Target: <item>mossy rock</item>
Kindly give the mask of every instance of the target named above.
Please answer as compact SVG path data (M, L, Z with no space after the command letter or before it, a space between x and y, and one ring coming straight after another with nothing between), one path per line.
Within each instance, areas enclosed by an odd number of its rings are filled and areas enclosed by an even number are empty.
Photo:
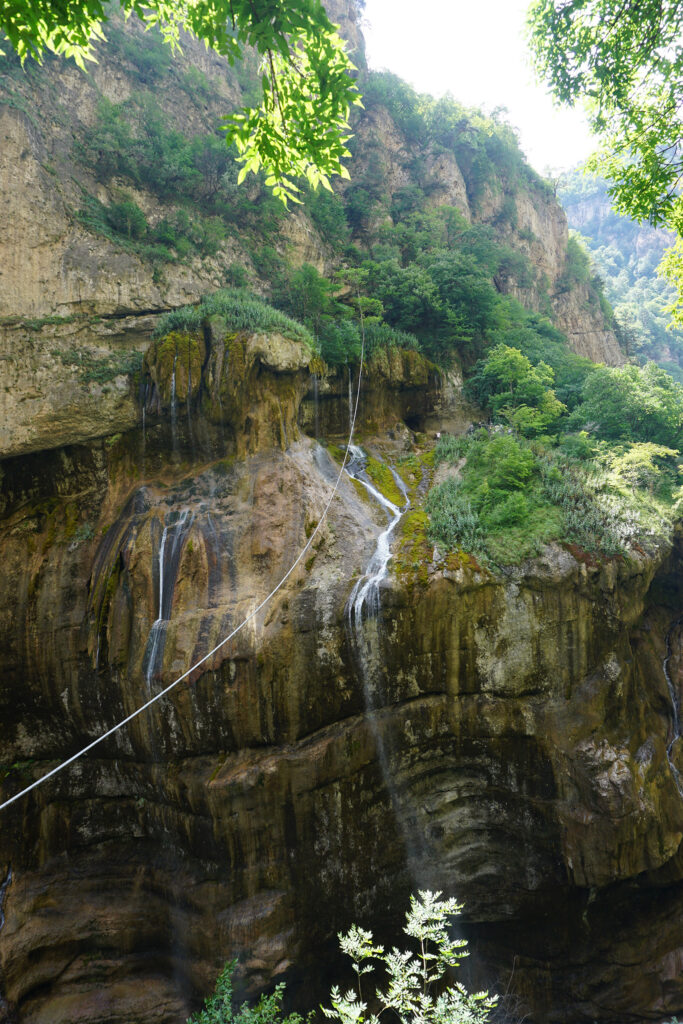
M163 406L170 406L172 396L174 373L176 402L185 403L199 393L206 350L203 334L198 332L190 333L172 331L152 344L145 357L145 367L157 387Z
M386 464L369 455L365 467L366 471L371 480L374 485L387 500L399 507L403 505L405 500L389 468Z
M368 361L366 370L368 382L371 387L376 387L388 382L395 386L401 386L410 388L425 387L435 375L441 374L438 368L419 352L411 349L389 348L382 348L374 352Z
M429 518L426 512L422 509L406 512L401 522L398 549L394 558L394 566L396 574L406 583L413 584L427 585L429 568L432 555L432 546L428 538Z

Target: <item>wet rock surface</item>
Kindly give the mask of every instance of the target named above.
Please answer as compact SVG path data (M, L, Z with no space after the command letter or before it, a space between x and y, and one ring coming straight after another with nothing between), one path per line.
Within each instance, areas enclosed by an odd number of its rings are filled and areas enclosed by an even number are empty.
M681 625L681 545L602 564L579 560L561 548L498 579L475 568L431 569L422 584L389 576L379 583L379 616L363 625L374 659L371 703L354 652L346 606L354 584L365 572L388 518L344 476L325 525L274 601L186 681L91 754L4 812L0 849L3 889L0 964L4 1020L182 1022L227 959L237 955L240 994L252 993L285 978L294 1003L314 1005L335 973L335 933L356 919L390 940L411 889L433 886L464 900L472 980L509 988L534 1021L665 1019L682 1008L683 804L667 754L674 732L672 701L662 666L669 636L669 675L679 699L682 688ZM278 582L317 526L339 468L314 439L261 431L238 452L224 429L240 413L225 393L226 424L213 422L214 408L177 379L175 431L160 375L161 412L140 429L106 440L3 462L1 547L6 583L0 603L4 671L0 683L2 793L12 793L130 713L220 642ZM260 423L271 423L280 387L292 387L292 410L303 392L303 366L286 345L258 374ZM397 458L410 448L408 431L384 442ZM202 354L208 396L217 366ZM682 768L677 742L669 755Z

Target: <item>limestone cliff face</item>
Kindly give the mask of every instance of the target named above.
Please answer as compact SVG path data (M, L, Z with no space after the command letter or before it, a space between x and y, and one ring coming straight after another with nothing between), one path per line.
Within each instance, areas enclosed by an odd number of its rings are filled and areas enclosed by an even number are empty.
M161 198L137 179L98 174L82 153L83 136L95 126L101 101L136 103L137 90L154 82L153 71L133 67L124 48L104 50L87 75L57 59L23 74L10 58L3 58L0 112L0 212L4 229L0 238L0 318L31 319L144 315L198 301L202 294L225 285L235 264L255 275L257 289L269 287L254 262L254 241L246 230L231 230L209 253L159 259L152 247L136 246L114 233L95 229L84 213L88 201L98 201L105 210L123 198L136 202L152 229L182 211L182 199L170 190ZM529 258L534 280L520 281L511 276L496 282L500 290L514 294L525 306L551 314L577 352L614 365L623 359L615 338L586 289L560 287L566 263L567 223L559 204L533 180L512 189L500 172L474 201L472 182L449 150L428 148L419 154L420 182L430 206L453 205L466 220L492 225L499 236ZM239 81L226 63L192 39L184 39L182 57L173 64L153 96L171 125L190 138L218 124L226 112L245 101ZM356 156L350 171L358 179L372 153L389 197L416 182L415 149L384 107L373 105L354 126ZM272 237L262 239L296 265L306 261L328 273L334 269L325 239L308 216L299 212L272 229ZM348 39L360 67L364 65L362 36L358 26L358 12L352 0L330 3L330 13ZM131 20L125 31L134 40L141 40L142 27ZM40 109L43 115L38 121L31 112Z
M0 105L0 302L0 344L6 384L0 391L0 548L5 584L0 593L0 794L8 796L139 707L227 636L278 582L312 535L312 545L272 602L171 694L77 764L5 812L0 830L0 1020L20 1024L180 1024L208 990L226 959L239 956L239 994L253 994L284 978L301 1008L321 1000L336 972L336 932L356 920L392 942L410 890L434 887L465 900L473 982L508 986L536 1022L661 1020L683 1011L683 799L676 783L671 700L662 666L665 656L679 700L683 697L680 614L682 541L601 565L559 548L499 578L428 552L402 562L382 585L380 623L369 628L373 671L361 672L346 610L349 594L371 559L385 516L343 476L327 520L313 537L338 476L337 452L314 437L344 442L357 387L346 372L325 376L310 349L289 339L240 331L216 317L196 331L150 341L158 313L222 284L229 264L251 265L246 245L235 235L212 257L158 267L90 230L77 217L83 186L115 199L76 162L64 122L92 125L97 95L120 101L132 92L125 65L99 64L88 79L58 64L34 88L54 124L48 132L15 103ZM586 293L558 291L566 260L566 222L550 198L532 191L516 194L514 218L500 189L471 204L466 177L451 154L432 153L425 163L431 203L454 205L467 220L492 224L528 255L537 275L531 284L502 279L497 286L535 309L545 289L576 350L611 363L621 357ZM359 403L358 432L378 457L398 466L424 430L465 429L472 412L463 403L458 384L411 351L378 354L370 361ZM186 106L175 87L165 97L189 134L238 94L213 57L189 46L188 61L218 82L216 105ZM409 184L409 147L385 111L358 126L385 146L385 172L395 190ZM326 268L327 244L301 215L276 238L299 259ZM168 212L141 188L134 197L152 224ZM355 12L336 3L329 9L347 33Z
M120 103L128 99L136 84L122 63L101 61L86 76L68 63L52 60L43 72L32 67L25 76L17 70L4 76L2 90L6 102L0 105L0 216L4 227L0 241L0 317L31 318L80 314L119 315L157 310L196 301L202 293L222 285L226 267L239 251L233 242L225 245L215 258L164 265L163 274L155 273L154 263L85 228L76 215L83 203L83 189L108 201L114 197L96 183L73 149L74 139L95 123L97 101L103 98ZM211 108L203 111L205 122L239 103L239 93L226 77L223 61L208 57L203 45L184 40L184 68L193 67L207 71L214 95ZM189 103L177 84L165 99L173 109L178 126L191 134L200 130L202 111ZM165 215L150 196L138 191L135 198L153 221ZM31 113L32 109L44 112L40 124ZM131 24L129 31L140 33L140 27Z
M520 281L510 274L495 281L499 291L515 296L525 307L547 314L567 336L570 347L579 354L608 365L620 365L625 359L616 337L600 308L597 296L590 285L566 285L568 228L566 214L548 189L531 178L521 186L510 186L503 177L486 186L474 198L471 186L452 153L428 151L419 155L424 165L421 183L431 206L452 205L468 222L492 226L499 237L528 259L533 279ZM381 174L384 186L392 197L413 183L415 151L387 111L382 106L372 109L357 125L357 173L361 174L372 153L374 174ZM381 220L371 226L379 227Z
M73 767L5 812L0 840L3 889L0 940L0 1018L25 1024L120 1021L180 1023L228 957L239 956L242 994L284 978L301 1006L323 997L337 931L357 919L390 938L410 889L430 887L456 893L466 904L465 929L474 946L473 981L508 983L535 1021L665 1019L683 1007L683 979L676 967L683 943L683 800L667 755L673 711L661 665L669 643L671 678L683 696L680 625L681 542L597 566L559 549L498 579L467 565L436 563L386 580L372 673L360 672L345 610L352 582L367 566L383 523L379 512L344 478L325 524L275 600L168 697ZM229 437L246 415L228 389L237 362L260 343L227 335L214 321L203 369L211 402L203 410L191 401L196 386L176 368L175 408L169 401L163 348L148 356L143 373L157 391L161 415L150 409L145 428L107 440L3 462L1 548L6 584L0 598L3 674L0 689L2 792L8 795L139 706L227 636L284 574L319 520L339 471L326 449L295 432L305 354L274 342L270 367L261 364L251 422L271 423L279 405L282 428L254 432L237 459ZM396 462L412 448L406 431L382 442L383 457Z

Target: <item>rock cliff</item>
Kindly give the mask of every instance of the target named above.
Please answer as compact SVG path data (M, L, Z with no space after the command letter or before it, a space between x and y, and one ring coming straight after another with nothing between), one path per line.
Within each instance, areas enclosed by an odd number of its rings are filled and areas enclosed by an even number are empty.
M0 959L6 1018L23 1021L181 1021L228 957L238 955L241 992L247 993L284 978L300 1003L323 997L336 932L357 918L387 933L400 916L407 892L416 885L454 891L465 901L475 980L507 986L536 1020L662 1019L681 1007L681 858L683 799L667 756L673 709L661 665L668 648L680 652L680 543L599 565L555 548L540 560L496 578L468 564L426 563L389 578L382 587L380 628L367 636L375 655L370 670L359 671L345 611L352 580L365 571L382 525L382 512L345 479L311 550L269 607L164 700L83 760L5 812L0 870L5 879ZM291 349L262 368L251 421L276 424L276 431L243 433L243 414L224 391L225 420L185 403L194 390L178 383L176 408L112 439L4 461L1 543L7 583L0 606L5 670L1 687L3 792L10 793L139 706L227 635L281 578L320 518L339 470L326 449L296 432L305 351ZM398 465L412 450L409 432L393 433L374 452ZM166 403L159 353L146 364ZM238 451L228 438L235 426L252 441ZM683 676L678 652L670 670L680 697ZM259 341L242 340L241 351L258 351ZM212 353L225 335L214 323ZM215 380L214 356L203 373Z
M365 573L387 519L381 507L344 474L321 530L314 534L339 474L339 449L316 438L344 443L357 386L346 370L326 375L310 347L287 336L240 330L220 316L151 341L158 313L218 286L233 265L252 266L246 230L222 240L213 254L158 265L144 251L94 232L79 214L83 188L109 206L118 198L76 159L68 132L94 123L97 96L119 100L133 92L124 57L97 65L89 78L52 62L28 82L9 74L1 108L0 197L7 226L0 241L3 365L0 548L6 584L0 595L0 793L9 796L145 703L227 636L275 586L311 537L312 545L270 604L171 693L80 761L5 811L0 832L0 1020L33 1024L180 1024L210 988L225 960L238 956L238 991L250 995L286 979L292 1002L308 1009L337 978L335 934L355 920L390 941L411 889L436 887L465 901L471 979L509 992L508 1011L541 1022L663 1020L683 1010L683 806L671 692L683 699L681 644L681 537L601 563L564 548L550 548L536 561L494 576L469 559L442 559L413 543L407 514L396 533L397 564L380 586L380 618L366 617L361 645L346 611L352 587ZM455 157L434 151L426 164L434 205L452 204L466 220L495 225L536 267L533 280L497 282L532 309L548 301L577 351L610 363L622 358L587 289L559 290L566 263L566 222L553 200L533 186L514 194L514 215L502 186L474 198ZM454 373L448 379L416 352L393 350L372 357L360 396L358 429L365 449L402 473L415 510L430 479L423 430L465 429L469 415ZM217 98L180 101L180 71L163 98L190 133L240 91L214 58L188 44L187 61L216 83ZM396 192L410 183L408 143L387 112L378 108L358 126L359 140L381 140L385 178ZM303 214L275 240L299 259L324 265L330 254L323 236ZM160 222L170 209L141 187L134 195L149 222ZM54 132L34 123L28 96L52 113ZM334 18L356 22L354 8L333 7Z

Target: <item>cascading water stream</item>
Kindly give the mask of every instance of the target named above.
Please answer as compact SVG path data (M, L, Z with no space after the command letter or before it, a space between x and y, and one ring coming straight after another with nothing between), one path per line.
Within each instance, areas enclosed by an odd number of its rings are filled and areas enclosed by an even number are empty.
M365 456L359 447L350 444L347 473L361 484L386 512L389 520L387 527L379 536L365 573L355 584L346 606L346 627L350 645L362 685L367 718L374 736L380 768L404 841L408 864L414 883L419 883L418 867L422 860L420 839L415 830L407 821L405 800L399 795L387 754L383 734L378 718L378 711L381 705L381 653L379 639L379 631L381 604L381 583L386 577L391 554L391 537L409 506L405 485L399 475L391 469L392 475L406 502L401 509L381 494L365 476Z
M364 470L365 460L362 450L354 445L349 446L350 460L346 470L349 476L358 481L389 515L389 524L377 539L377 545L365 573L355 584L347 605L347 616L353 628L354 635L358 636L362 628L364 610L367 617L375 617L379 614L380 604L380 584L387 574L387 567L391 557L390 540L395 528L407 509L407 501L403 508L398 507L386 498L366 479ZM398 474L393 473L394 478L404 497L407 497L405 486Z
M674 685L669 672L669 665L672 654L672 636L683 620L682 616L671 625L666 635L666 653L662 662L662 666L672 705L672 738L667 746L666 753L670 769L680 795L683 797L683 780L680 773L673 760L672 753L674 746L681 737L680 718L680 708Z
M184 539L194 520L194 514L185 508L174 523L164 525L158 556L159 590L158 616L152 625L143 659L143 668L148 689L151 693L152 681L159 672L163 655L167 626L171 616L173 593Z
M0 886L0 932L4 926L5 922L4 906L7 890L12 880L12 870L10 866L7 876Z
M316 439L319 437L319 385L317 373L312 374L314 403L314 435Z
M176 391L176 365L178 356L177 351L174 356L173 367L171 381L171 392L170 396L171 412L172 448L175 453L177 446L177 414Z

